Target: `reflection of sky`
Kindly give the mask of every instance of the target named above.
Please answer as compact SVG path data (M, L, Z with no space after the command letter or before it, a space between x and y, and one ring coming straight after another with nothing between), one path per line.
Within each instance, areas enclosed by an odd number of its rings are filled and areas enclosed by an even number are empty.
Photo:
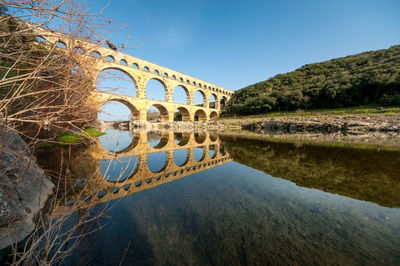
M133 156L129 157L125 157L120 159L108 160L100 160L99 163L100 167L100 171L103 176L106 180L114 182L117 181L124 181L134 173L136 168L137 168L138 158L137 156Z
M174 161L177 166L182 166L186 161L187 157L188 149L180 149L178 150L174 150L173 155L174 153Z
M203 148L195 147L197 148L193 148L193 154L196 161L200 161L202 159L203 155Z
M93 259L97 264L110 265L119 263L127 246L131 243L125 260L127 264L150 264L155 261L173 261L177 264L190 264L193 260L207 262L211 260L219 261L223 264L234 264L244 257L247 261L274 262L278 264L290 264L316 262L320 264L378 264L386 260L394 265L398 264L399 230L400 209L391 209L314 189L302 188L287 180L272 177L262 172L234 162L230 162L223 165L123 198L108 214L107 225L104 230L95 232L76 249L71 257L81 262ZM91 252L87 252L88 243L92 243ZM156 252L167 248L169 252ZM150 257L143 262L142 257Z
M214 157L216 153L215 150L211 150L216 148L212 146L210 146L209 149L209 154L210 158L213 158Z
M131 132L130 131L126 131L114 129L108 129L104 131L107 135L100 136L99 139L100 142L105 149L111 152L117 152L125 149L131 144L133 137Z
M158 153L151 153L147 154L147 161L148 167L151 172L157 172L159 171L165 166L166 162L166 154L165 152L162 152Z

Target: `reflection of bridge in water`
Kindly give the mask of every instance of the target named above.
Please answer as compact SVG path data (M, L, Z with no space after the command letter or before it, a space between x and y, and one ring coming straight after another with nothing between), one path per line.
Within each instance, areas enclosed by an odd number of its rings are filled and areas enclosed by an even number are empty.
M97 144L90 152L92 160L96 161L93 165L97 165L96 169L92 169L89 180L79 192L72 195L67 195L58 205L53 212L52 216L57 217L61 215L71 213L71 208L78 209L87 209L93 207L98 204L108 202L117 199L148 189L221 165L232 160L219 141L218 135L206 133L185 133L161 132L160 142L153 147L148 142L148 133L144 132L138 133L133 133L132 143L126 148L117 152L111 152L104 149L101 144ZM106 161L111 165L125 159L136 166L130 172L128 177L120 179L116 178L112 181L106 179L100 168L100 163ZM166 160L164 166L159 170L154 172L149 169L148 162L148 154L157 153L162 153L163 151L166 155ZM186 159L182 165L177 165L174 159L174 151L187 149ZM202 157L196 160L194 153L194 149L202 148ZM125 171L122 168L120 172ZM213 155L209 155L212 151Z

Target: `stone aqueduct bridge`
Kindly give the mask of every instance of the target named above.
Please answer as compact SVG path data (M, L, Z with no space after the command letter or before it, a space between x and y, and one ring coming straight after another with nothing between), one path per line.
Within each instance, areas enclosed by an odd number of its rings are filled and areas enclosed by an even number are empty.
M201 121L218 118L220 114L221 108L232 96L233 92L216 85L149 62L118 51L113 50L85 40L59 33L54 31L50 31L39 28L35 28L38 38L47 43L51 44L55 44L79 55L77 61L87 77L92 77L93 81L93 87L96 88L96 80L100 72L109 69L114 69L119 70L128 75L134 83L136 88L136 97L126 96L116 94L97 91L93 94L95 102L99 107L107 101L118 101L128 106L132 113L134 120L147 120L147 112L150 106L154 106L160 111L162 121L174 122L174 114L177 109L181 112L183 121L194 121L195 116ZM146 85L150 79L158 80L164 87L166 96L165 101L159 101L146 98ZM185 90L187 98L186 104L181 104L175 103L173 98L174 90L177 86L181 86ZM198 106L193 103L194 95L198 90L203 97L203 106ZM210 106L210 97L216 99L214 106Z
M58 204L52 213L52 217L58 217L62 215L71 213L73 211L91 208L100 203L105 203L117 199L179 179L223 164L232 160L229 154L221 145L217 135L205 133L200 133L196 135L192 133L183 133L179 143L176 143L173 133L163 133L160 142L155 147L151 147L147 142L147 133L137 133L132 142L134 145L118 153L114 153L107 151L99 145L90 152L97 168L92 170L90 177L82 190L75 194L69 195ZM118 181L107 181L101 172L99 166L100 161L107 161L111 164L116 161L124 159L135 165L134 169L126 179ZM150 171L147 162L147 154L157 152L165 152L167 156L165 164L163 168L156 172ZM174 150L187 149L187 156L185 162L179 166L174 162ZM197 161L194 157L193 148L203 148L203 156ZM213 156L210 156L209 150L214 150ZM129 161L131 156L138 156Z

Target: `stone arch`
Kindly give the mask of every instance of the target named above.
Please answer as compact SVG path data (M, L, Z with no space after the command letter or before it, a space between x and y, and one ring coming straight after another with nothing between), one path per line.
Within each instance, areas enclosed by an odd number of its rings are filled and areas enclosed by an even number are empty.
M174 134L175 141L180 141L176 144L180 146L184 146L188 143L189 143L191 136L192 133L187 132L184 132L180 133L174 133Z
M155 104L151 105L153 106L158 109L158 110L160 113L161 117L161 121L164 122L168 122L169 120L169 114L168 109L164 106L160 104Z
M190 116L190 112L184 107L179 107L176 109L180 112L181 116L181 120L175 120L175 116L174 118L174 121L191 121Z
M125 59L121 59L120 62L121 65L123 65L127 66L127 61Z
M227 102L227 98L224 96L222 96L220 100L220 107L222 108L226 106Z
M108 182L113 183L118 183L123 182L133 176L137 173L139 168L138 165L139 156L132 156L128 157L122 158L118 160L99 160L99 170L104 179Z
M163 75L163 77L168 78L169 77L168 73L165 72Z
M217 98L218 99L216 94L212 93L209 98L209 108L216 108L214 109L218 108L218 102Z
M128 84L130 82L124 79L126 77L122 76L117 76L121 74L119 73L115 73L113 74L107 73L107 70L114 70L120 72L128 77L130 81L132 81L135 88L133 93L129 92L131 91L126 91L130 93L124 95L132 96L136 97L138 92L137 90L138 90L137 82L133 76L128 72L120 68L114 67L108 67L99 71L97 75L96 76L96 81L95 79L97 90L99 83L103 81L98 79L101 73L105 71L104 82L106 83L110 82L110 81L106 81L106 79L110 79L113 83L116 80L121 83L125 83L124 82L127 84L121 84L123 88L121 90L128 89L127 86ZM107 86L110 84L105 84L107 88L105 92L107 92L107 89L113 89L118 90L118 86L117 88L113 88L112 86ZM111 77L107 76L111 75Z
M137 63L132 63L132 67L136 69L139 69L139 67Z
M101 58L101 54L97 51L93 51L91 54L92 57L99 58L100 59Z
M66 43L60 40L59 39L56 43L56 46L59 48L66 49L67 48Z
M199 144L201 144L206 140L207 136L207 134L205 133L199 132L201 133L194 133L194 137L195 141Z
M195 112L194 116L194 120L197 121L198 121L202 122L207 121L207 116L204 110L200 109L199 109Z
M42 43L46 43L46 39L44 37L40 36L36 36L35 39L37 42Z
M218 153L216 145L212 144L213 145L209 145L208 152L210 159L215 159L217 156L217 151Z
M218 117L218 115L216 111L212 111L210 114L210 119L217 119Z
M143 69L143 71L149 72L150 71L149 68L150 67L144 66Z
M197 106L201 106L206 107L207 105L207 98L205 94L202 90L196 90L194 94L193 95L193 104ZM200 103L200 99L202 99L202 103Z
M166 84L160 78L154 77L155 78L151 78L146 81L145 90L146 88L146 98L156 100L164 101L168 101L168 88ZM161 84L161 85L164 89L164 96L166 97L159 97L150 96L150 93L149 95L148 90L159 90L160 86L157 84ZM152 82L155 81L156 81L156 83ZM158 94L156 95L158 96Z
M118 102L124 104L130 111L132 116L132 120L139 120L140 118L140 111L133 105L129 102L123 99L119 98L110 98L110 99L106 101L103 105L109 102Z
M160 73L157 69L153 71L153 74L158 75L160 75Z
M173 151L173 160L176 166L181 167L185 166L189 161L190 159L190 153L189 149L185 148L187 149L177 149ZM177 160L179 155L183 155L183 154L186 150L186 155L184 160L183 163L178 163ZM179 154L180 153L182 154Z
M74 53L85 54L85 50L81 47L80 46L76 46L74 49Z
M106 59L109 63L110 62L114 63L115 62L115 58L113 56L109 55L106 57Z
M189 91L186 87L182 85L177 85L173 90L173 102L178 103L186 104L190 104L190 95ZM185 102L182 98L181 100L182 97L179 97L182 95L179 95L179 90L183 91L184 92L186 97Z
M167 131L157 132L153 132L151 131L147 133L147 137L148 141L150 139L152 134L159 134L160 136L160 141L156 144L154 146L150 145L155 149L160 149L164 147L168 144L169 140L169 135Z
M214 142L218 140L218 134L214 134L212 133L208 135L210 136L209 137L212 143L213 142Z
M197 147L193 148L193 156L195 160L195 161L200 162L204 161L204 160L206 156L206 150L204 146L200 147ZM200 153L200 148L203 151L201 152Z
M170 159L167 152L159 152L157 153L151 153L147 154L147 166L149 171L153 173L160 173L164 171L167 167ZM149 161L150 163L153 159L153 158L157 161L159 161L160 157L162 157L163 154L165 154L165 162L163 166L161 167L162 168L149 165Z

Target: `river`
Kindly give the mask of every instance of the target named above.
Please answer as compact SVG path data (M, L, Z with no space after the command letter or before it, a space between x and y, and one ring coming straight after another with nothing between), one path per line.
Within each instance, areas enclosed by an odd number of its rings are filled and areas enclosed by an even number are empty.
M100 143L73 154L71 161L71 170L73 178L70 182L74 189L62 197L53 214L53 219L59 219L72 211L71 223L89 209L89 218L105 210L104 214L90 222L85 235L64 262L65 265L129 265L265 265L269 264L376 265L400 265L400 151L375 148L358 148L291 143L214 133L135 132L115 130L107 130L107 135L100 137Z

